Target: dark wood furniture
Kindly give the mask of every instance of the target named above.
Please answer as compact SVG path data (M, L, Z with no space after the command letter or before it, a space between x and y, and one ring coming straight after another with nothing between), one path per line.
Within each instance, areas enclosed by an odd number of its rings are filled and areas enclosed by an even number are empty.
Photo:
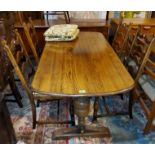
M70 23L70 20L69 11L44 11L46 12L42 14L45 15L46 15L46 19L48 24L49 24L49 16L52 15L52 16L55 15L59 15L57 16L62 15L63 15L65 19L66 24L67 23Z
M32 66L29 56L24 52L19 50L17 54L14 54L11 48L7 43L6 40L2 39L1 38L1 43L4 50L4 52L8 57L11 63L14 68L15 71L23 86L24 87L30 102L32 113L32 119L33 129L35 129L37 123L38 124L67 124L69 123L74 124L74 120L72 121L67 121L43 120L37 120L37 113L36 109L35 100L38 101L38 100L43 102L50 101L51 101L52 104L52 101L57 100L59 105L59 100L62 99L62 98L58 96L56 97L50 96L40 93L35 92L35 90L31 89L30 84L32 79L28 78L30 74L31 74L33 69ZM75 117L72 117L72 113L69 114L71 114L71 118L73 118ZM58 115L59 113L59 109L58 110ZM59 108L59 106L57 107ZM57 118L59 118L58 116Z
M148 36L143 34L144 35L139 34L136 40L128 59L125 61L128 61L127 66L129 71L135 80L135 88L131 91L130 104L130 111L132 110L132 106L135 100L137 100L140 104L146 115L147 121L144 131L144 134L147 134L150 130L155 129L155 127L153 124L153 120L155 117L155 75L154 71L155 65L155 40L154 35L151 35L148 41Z
M10 63L8 59L7 60L7 56L3 53L3 49L0 44L0 75L0 92L3 92L7 85L9 84L12 92L11 94L4 94L7 96L14 95L14 96L16 100L10 100L12 101L16 101L18 103L19 107L23 107L21 100L22 98L17 87L15 82L14 79L13 71ZM13 15L11 13L7 12L1 12L0 17L1 15L0 26L0 38L6 38L8 42L10 42L10 38L14 36L13 35L12 31L14 27L13 26ZM6 101L11 101L7 99L6 99Z
M10 116L6 103L4 99L4 94L0 93L0 144L12 144L17 142L16 139L15 133L13 127Z
M84 120L88 114L90 105L89 100L91 96L103 96L116 94L128 91L134 87L134 82L114 51L105 38L101 33L95 32L80 32L78 36L74 41L68 42L46 42L37 70L32 83L32 87L36 92L51 96L60 96L64 97L73 98L74 102L74 109L75 113L78 117L78 126L74 128L62 129L55 131L54 136L55 139L77 136L90 136L94 137L99 136L110 136L109 129L104 127L94 128L85 125Z
M39 59L39 55L41 54L38 36L37 37L37 33L33 24L33 22L30 16L28 19L28 22L27 23L23 22L23 25L22 23L24 29L25 35L26 37L32 52L36 62L38 65Z
M11 13L15 14L14 15L15 22L19 22L21 25L23 22L27 22L29 17L30 17L34 20L39 19L41 24L44 19L43 15L43 11L16 11Z
M127 42L129 34L131 28L130 24L128 25L124 23L121 21L120 22L115 33L114 40L113 38L112 46L115 51L118 55L122 61L123 61L125 46Z
M69 23L73 24L77 24L80 30L81 31L96 32L100 32L104 35L107 40L108 38L109 22L104 20L100 21L102 20L73 20ZM40 20L33 20L33 25L34 23L35 28L39 41L42 50L44 48L45 44L45 39L43 35L43 34L49 27L49 25L44 20L41 24ZM27 49L30 54L32 54L30 46L26 37L25 34L23 27L20 23L15 23L15 28L17 28L22 37L22 38ZM50 26L57 24L61 24L64 23L65 25L65 22L61 20L57 20L55 21L49 20L50 24Z
M155 26L155 18L123 18L123 22L127 24L133 23L131 24L133 25L150 25ZM112 19L112 23L117 24L118 26L119 22L119 19Z
M120 32L119 33L120 33L117 38L117 34L115 34L116 36L114 38L113 44L116 44L117 46L118 52L114 51L120 56L120 59L122 62L126 67L128 70L128 60L133 49L133 45L134 46L137 39L137 35L140 34L140 26L134 26L130 25L128 28L126 25L122 25L122 21L121 21L117 29L117 31L122 30L125 30L125 34L127 32L129 32L128 33L125 39L126 39L125 43L122 37L126 35L124 34L125 35L120 34L124 32L124 31ZM105 97L102 97L103 101L103 105L106 113L104 114L97 114L98 112L98 104L99 98L97 97L95 98L94 107L93 122L96 122L97 120L97 118L101 117L121 115L129 115L131 119L132 117L131 118L132 112L133 111L130 111L129 107L127 112L118 111L120 112L112 112L110 111L106 102ZM125 98L126 93L121 93L120 96L122 100ZM121 27L123 28L118 28ZM126 30L127 27L127 31ZM121 41L120 39L121 37Z
M128 26L128 24L132 24L132 26L136 26L141 25L144 27L141 27L141 31L147 33L155 33L155 18L143 18L145 19L139 18L130 18L132 19L128 18L123 18L123 23L126 23ZM112 42L115 33L119 24L120 20L121 19L112 19L110 25L111 29L110 33L111 31L109 38L110 36L110 38Z

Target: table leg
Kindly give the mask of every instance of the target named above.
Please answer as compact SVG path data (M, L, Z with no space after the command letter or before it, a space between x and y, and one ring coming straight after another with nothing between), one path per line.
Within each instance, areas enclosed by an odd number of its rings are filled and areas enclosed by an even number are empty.
M97 122L97 117L98 107L98 103L99 97L95 97L94 106L93 120L93 122Z
M74 109L76 116L77 114L78 120L78 125L74 127L71 128L61 129L56 130L53 134L53 139L63 139L73 137L83 137L87 136L96 137L110 137L110 132L108 128L104 127L93 127L86 125L85 124L85 117L87 117L89 112L90 104L90 99L87 97L79 97L74 99Z

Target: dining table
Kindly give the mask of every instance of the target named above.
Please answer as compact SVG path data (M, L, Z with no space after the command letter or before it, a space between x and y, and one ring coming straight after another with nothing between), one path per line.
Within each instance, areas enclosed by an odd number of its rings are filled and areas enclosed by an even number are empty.
M56 129L53 134L53 139L60 139L72 137L90 136L93 137L110 137L110 131L108 127L96 127L88 125L85 125L85 118L88 116L90 108L90 101L91 97L107 96L121 93L130 91L134 86L134 81L111 46L106 39L102 33L98 32L79 32L77 38L71 41L47 41L44 48L35 74L31 86L34 91L45 95L62 97L67 98L73 99L74 103L74 112L78 119L78 122L76 126L72 127Z

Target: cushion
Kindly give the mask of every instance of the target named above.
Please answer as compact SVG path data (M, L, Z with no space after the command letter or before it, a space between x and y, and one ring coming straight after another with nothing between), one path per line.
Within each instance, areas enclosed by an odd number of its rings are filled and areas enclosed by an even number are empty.
M135 61L130 58L129 58L126 60L127 66L129 73L135 77L137 73L139 68Z
M139 80L139 83L144 92L149 96L152 101L155 101L155 80L153 79L149 76L145 74L141 76Z
M47 37L62 38L62 37L65 38L65 37L68 38L72 38L77 32L78 26L75 24L59 24L61 25L56 25L52 26L47 30L45 31L44 36Z

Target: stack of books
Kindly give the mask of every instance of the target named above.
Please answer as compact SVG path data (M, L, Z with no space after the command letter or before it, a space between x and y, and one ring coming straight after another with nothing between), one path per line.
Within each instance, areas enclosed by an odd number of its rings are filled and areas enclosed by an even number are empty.
M46 30L44 34L45 38L45 41L71 41L75 39L78 35L79 32L78 25L74 24L59 24L61 25L56 25L52 26L47 30Z

